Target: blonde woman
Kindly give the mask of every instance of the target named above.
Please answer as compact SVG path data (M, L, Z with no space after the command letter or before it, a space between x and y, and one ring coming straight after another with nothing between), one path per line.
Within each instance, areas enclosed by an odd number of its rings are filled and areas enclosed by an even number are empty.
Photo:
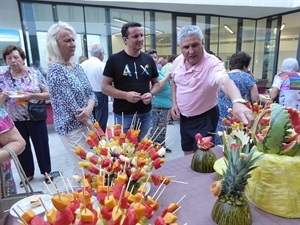
M92 126L91 123L94 119L92 113L94 107L96 102L96 97L88 80L82 68L79 64L72 62L76 47L75 41L76 37L76 32L71 26L64 22L60 22L52 25L48 30L47 39L48 65L47 80L50 94L50 98L53 109L55 129L64 145L67 150L74 149L74 146L78 144L85 146L85 138L83 133L87 134L88 131L87 126ZM73 152L69 151L72 158L76 160L77 158Z

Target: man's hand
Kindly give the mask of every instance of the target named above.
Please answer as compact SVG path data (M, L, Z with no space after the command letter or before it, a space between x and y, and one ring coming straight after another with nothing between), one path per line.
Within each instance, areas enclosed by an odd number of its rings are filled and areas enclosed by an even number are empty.
M253 113L245 104L241 103L235 103L234 102L233 107L232 115L241 121L243 124L251 126L254 120Z
M150 104L153 98L152 94L149 92L146 93L141 96L141 101L142 99L143 103L147 105L148 104Z
M133 91L129 91L131 92L127 92L125 98L128 102L135 103L141 100L141 93L140 93Z
M172 105L171 111L171 115L173 119L177 120L180 119L180 111L178 107L176 106L178 105Z

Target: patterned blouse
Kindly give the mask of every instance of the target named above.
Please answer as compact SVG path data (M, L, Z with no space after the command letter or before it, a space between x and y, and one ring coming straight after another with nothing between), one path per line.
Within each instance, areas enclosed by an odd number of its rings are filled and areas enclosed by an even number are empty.
M4 186L5 190L5 195L8 196L12 194L16 194L16 186L13 177L11 169L11 162L9 161L4 163L3 162L1 166L3 166L3 175L5 182ZM0 105L0 135L10 130L14 127L14 124L12 120L8 115L6 111Z
M232 79L239 90L243 99L251 101L250 91L252 87L252 86L256 84L254 77L245 72L239 71L237 72L230 72L228 73L231 79ZM219 94L218 100L219 114L219 120L218 122L217 131L223 131L225 126L221 120L224 118L228 117L229 114L228 111L229 108L232 108L232 104L231 100L227 97L223 91L221 90ZM216 143L214 144L221 144L221 138L216 135Z
M81 108L86 107L89 99L95 99L95 107L97 103L96 97L88 80L82 68L79 64L76 64L70 69L60 64L52 64L48 66L47 76L47 80L50 96L54 117L54 121L55 129L58 134L63 135L74 130L84 127L85 125L76 119L75 116L77 114L77 110ZM94 121L92 114L89 118Z
M21 91L33 93L41 93L46 86L46 81L44 77L39 70L33 68L29 68L26 74L19 78L14 78L12 77L10 69L4 73L0 75L0 92L5 91L11 91L16 92ZM14 121L25 121L30 120L26 102L25 104L21 103L18 99L14 98L8 98L4 105L5 109L10 116ZM39 100L31 100L31 102L36 102Z

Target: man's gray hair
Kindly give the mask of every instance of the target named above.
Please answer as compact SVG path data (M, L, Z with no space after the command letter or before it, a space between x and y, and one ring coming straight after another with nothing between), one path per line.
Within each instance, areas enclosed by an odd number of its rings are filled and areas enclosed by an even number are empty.
M281 68L282 72L297 72L299 71L299 67L297 59L293 58L286 58L283 62Z
M182 27L178 34L177 41L180 46L181 44L181 42L183 38L193 36L198 36L198 38L202 41L204 37L203 38L203 34L201 30L198 26L194 25L187 25L189 26Z
M89 51L90 51L91 55L92 56L97 57L101 54L104 54L104 49L102 45L98 44L93 44L95 45L92 45Z

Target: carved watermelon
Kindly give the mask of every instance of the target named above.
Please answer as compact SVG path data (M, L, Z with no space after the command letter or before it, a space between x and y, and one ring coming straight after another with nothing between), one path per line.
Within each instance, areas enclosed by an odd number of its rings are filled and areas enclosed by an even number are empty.
M286 155L289 156L300 155L300 114L297 110L290 108L284 107L278 104L273 103L275 104L271 104L270 108L263 110L258 116L254 122L252 129L252 136L253 142L256 146L258 150L265 153Z
M194 154L191 163L191 169L197 172L204 173L210 173L214 172L214 168L213 167L216 160L216 157L214 153L210 148L214 146L215 145L211 142L212 138L211 136L205 137L201 137L203 136L199 133L198 132L195 136L195 141L196 139L198 149Z

